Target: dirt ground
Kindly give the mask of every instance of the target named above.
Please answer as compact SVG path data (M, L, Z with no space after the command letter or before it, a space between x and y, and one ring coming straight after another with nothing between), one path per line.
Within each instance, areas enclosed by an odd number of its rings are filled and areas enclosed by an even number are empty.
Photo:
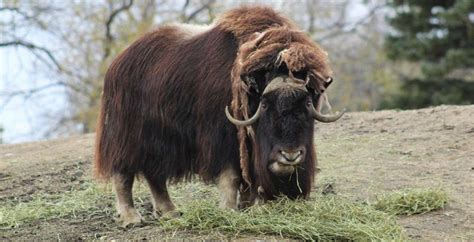
M429 241L449 240L454 241L463 240L474 241L474 106L470 106L447 106L407 111L388 111L347 113L339 122L328 124L317 124L316 139L320 172L317 177L317 186L330 184L336 193L360 201L367 201L384 192L406 188L443 187L449 194L450 200L445 209L421 215L399 217L398 221L411 239ZM63 139L10 145L0 145L0 207L8 202L19 201L26 203L36 197L48 194L59 194L69 191L81 190L91 179L91 163L93 155L94 134ZM41 239L63 239L70 240L100 238L131 238L135 239L172 237L186 238L198 236L188 231L162 231L156 223L126 230L117 227L109 214L89 214L85 211L71 216L49 219L34 219L17 227L0 230L0 239L27 240L32 238ZM109 210L114 209L110 199L96 205ZM195 199L204 199L202 194ZM144 207L150 206L148 201ZM240 239L257 237L242 237Z

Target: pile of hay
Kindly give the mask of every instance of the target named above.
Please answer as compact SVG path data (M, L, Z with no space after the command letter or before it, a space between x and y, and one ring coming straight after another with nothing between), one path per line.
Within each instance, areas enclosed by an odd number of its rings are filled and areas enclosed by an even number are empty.
M375 209L383 211L390 214L399 215L411 215L424 213L443 208L448 201L448 196L446 192L440 188L428 188L426 189L408 189L385 194L377 197L377 199L373 205Z
M183 214L182 218L160 221L163 228L169 230L186 230L194 232L207 234L215 232L228 234L233 236L242 235L275 235L290 238L309 240L404 240L405 236L394 217L369 206L354 202L335 196L318 196L317 198L307 201L292 201L282 198L277 201L255 206L243 211L220 210L214 201L204 200L196 200L182 208Z

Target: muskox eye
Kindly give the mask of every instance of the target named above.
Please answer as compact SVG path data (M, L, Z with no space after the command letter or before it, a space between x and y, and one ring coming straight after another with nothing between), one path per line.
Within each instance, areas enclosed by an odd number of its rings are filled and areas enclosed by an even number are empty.
M310 101L309 100L306 104L306 105L309 109L312 105L312 102Z
M262 110L266 110L267 108L267 104L266 103L262 103L261 106Z

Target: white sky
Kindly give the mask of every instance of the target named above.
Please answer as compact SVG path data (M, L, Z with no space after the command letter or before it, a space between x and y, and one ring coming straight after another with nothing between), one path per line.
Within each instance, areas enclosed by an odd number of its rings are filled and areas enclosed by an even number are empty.
M3 138L4 143L14 143L42 139L42 132L46 127L39 118L45 113L52 112L61 108L65 105L65 100L61 90L58 88L51 88L46 91L36 93L26 100L23 95L17 96L9 101L7 105L0 110L0 125L4 127ZM5 102L5 92L27 90L50 83L47 79L34 72L34 57L29 50L22 47L11 47L7 48L0 48L0 106Z

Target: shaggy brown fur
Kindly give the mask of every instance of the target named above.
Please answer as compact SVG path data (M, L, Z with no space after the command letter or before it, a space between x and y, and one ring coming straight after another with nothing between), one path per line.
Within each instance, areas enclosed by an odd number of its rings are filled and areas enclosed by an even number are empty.
M255 71L265 70L270 71L278 68L284 63L289 70L291 76L292 72L304 71L308 72L309 81L308 86L319 93L323 93L327 86L325 81L332 76L332 71L329 66L327 54L304 33L297 29L290 20L265 7L245 7L225 13L222 18L217 21L218 25L231 32L236 36L240 44L238 53L232 70L233 100L231 105L234 117L248 119L248 84L240 78L251 75ZM240 148L240 162L244 179L250 186L249 173L249 161L246 137L254 132L250 129L240 127L238 133Z
M240 172L241 178L255 190L265 182L271 182L271 174L262 175L270 179L258 179L259 173L269 173L264 166L256 164L259 154L254 127L238 129L227 120L223 111L225 106L230 104L234 117L244 119L254 112L259 99L254 94L248 78L260 73L275 73L283 68L290 76L302 72L307 73L308 88L316 102L327 86L325 80L332 75L326 53L288 19L266 7L242 7L223 14L210 29L192 36L177 26L165 26L147 34L135 42L114 60L106 74L101 110L97 128L95 165L97 177L107 179L116 174L143 174L149 183L162 187L168 181L177 181L198 174L205 181L214 181L224 169L231 168ZM303 189L298 194L291 190L291 197L306 197L309 193L316 164L312 138L308 148L308 169L299 170ZM256 84L264 87L268 78ZM276 189L266 197L270 199L279 194L270 194Z

